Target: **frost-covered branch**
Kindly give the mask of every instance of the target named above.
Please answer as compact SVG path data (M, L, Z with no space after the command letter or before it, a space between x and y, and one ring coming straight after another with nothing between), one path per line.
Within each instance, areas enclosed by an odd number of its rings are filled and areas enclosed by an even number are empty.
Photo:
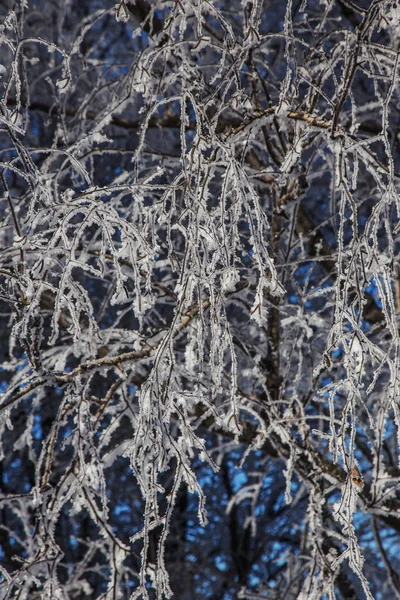
M399 478L399 184L399 8L388 0L359 5L347 0L334 3L217 2L122 0L115 4L7 0L1 8L0 52L0 308L1 316L0 449L1 457L0 590L5 597L81 598L232 598L346 598L346 589L359 599L398 595Z

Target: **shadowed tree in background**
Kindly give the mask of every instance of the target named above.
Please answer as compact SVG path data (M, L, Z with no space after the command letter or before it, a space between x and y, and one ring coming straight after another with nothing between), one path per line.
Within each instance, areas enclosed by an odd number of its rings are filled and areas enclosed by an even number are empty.
M0 8L0 323L2 344L0 350L0 593L3 598L91 599L234 598L289 600L400 598L399 334L400 148L399 46L400 10L396 1L122 0L115 4L98 0L4 0Z

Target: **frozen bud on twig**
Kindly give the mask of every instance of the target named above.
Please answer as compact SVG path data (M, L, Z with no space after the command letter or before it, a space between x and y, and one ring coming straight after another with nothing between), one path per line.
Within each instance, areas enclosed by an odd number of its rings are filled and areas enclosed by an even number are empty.
M352 483L361 489L364 487L364 481L362 476L357 466L358 465L354 465L352 469L351 474Z

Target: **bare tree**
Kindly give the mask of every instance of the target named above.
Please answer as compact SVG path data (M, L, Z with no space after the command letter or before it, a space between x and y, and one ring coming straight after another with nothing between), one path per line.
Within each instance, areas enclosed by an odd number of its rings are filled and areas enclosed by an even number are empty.
M399 337L399 186L400 134L399 55L400 9L394 0L310 0L281 2L236 0L122 0L116 4L94 0L7 0L1 4L0 61L0 212L1 394L0 587L3 598L104 598L321 599L400 598Z

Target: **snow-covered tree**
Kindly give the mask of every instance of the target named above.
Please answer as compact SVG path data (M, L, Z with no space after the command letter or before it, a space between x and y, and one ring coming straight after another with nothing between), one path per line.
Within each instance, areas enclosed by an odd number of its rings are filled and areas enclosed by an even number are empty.
M122 0L116 4L99 0L3 0L0 6L0 331L0 596L9 599L234 599L316 600L400 598L400 335L400 194L400 10L396 0Z

